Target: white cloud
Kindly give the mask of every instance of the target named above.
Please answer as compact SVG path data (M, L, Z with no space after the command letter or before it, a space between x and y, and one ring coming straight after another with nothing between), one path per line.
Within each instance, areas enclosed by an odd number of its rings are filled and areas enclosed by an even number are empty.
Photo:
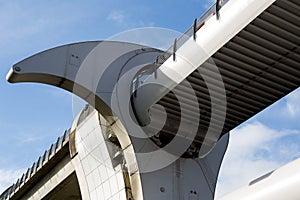
M120 24L124 23L125 15L123 11L114 11L112 12L108 15L107 20L112 21L116 23Z
M296 117L300 112L300 90L297 90L287 96L286 99L287 99L286 106L288 112L291 116L292 117Z
M19 177L20 179L22 175L25 171L25 169L9 170L4 169L0 169L0 195L3 192L14 183L16 182Z
M121 27L124 29L130 29L142 27L151 27L155 26L155 23L151 21L140 20L140 19L133 16L129 13L125 12L121 10L115 10L111 12L110 12L107 17L106 19L109 21L114 23L120 27Z
M229 146L222 165L217 188L217 197L229 192L237 188L247 184L254 179L279 167L286 163L299 157L300 147L299 140L300 131L294 130L280 130L280 131L272 129L258 122L253 122L255 123L245 125L232 131L230 138Z

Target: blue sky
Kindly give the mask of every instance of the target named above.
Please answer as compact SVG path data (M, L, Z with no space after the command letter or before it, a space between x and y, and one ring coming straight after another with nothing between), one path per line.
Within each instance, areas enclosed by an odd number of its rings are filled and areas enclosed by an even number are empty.
M80 41L97 40L102 40L129 29L153 26L171 29L176 31L183 32L192 24L194 19L200 16L213 1L209 0L194 0L182 1L168 0L160 1L156 0L150 1L127 0L121 1L114 0L110 1L94 0L90 1L44 0L46 1L30 0L25 1L17 0L8 1L0 0L0 111L0 193L8 186L38 158L64 131L70 127L73 119L72 104L72 95L60 89L45 85L28 83L16 84L7 83L5 77L11 66L15 63L33 54L56 46ZM243 184L300 156L300 125L299 121L300 111L299 101L300 97L300 91L298 90L248 121L233 131L228 153L223 165L218 188L218 195L223 194Z

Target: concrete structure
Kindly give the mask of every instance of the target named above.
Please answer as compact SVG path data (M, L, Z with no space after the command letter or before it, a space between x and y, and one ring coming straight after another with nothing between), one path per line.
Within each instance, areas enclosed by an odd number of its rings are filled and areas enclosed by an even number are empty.
M218 170L227 146L229 131L300 86L299 18L300 6L298 0L230 0L219 1L189 29L184 36L175 40L174 45L166 52L136 44L107 41L100 41L70 44L45 51L28 58L14 65L7 77L9 82L37 82L53 85L67 90L81 97L97 110L80 116L75 121L71 129L70 142L70 162L66 162L62 167L70 166L68 176L75 171L80 191L83 199L153 199L193 199L206 200L213 199ZM106 179L101 178L103 170L108 172ZM15 188L11 188L9 193L13 199ZM122 183L116 182L122 176ZM74 186L77 181L70 181Z
M182 198L199 197L203 190L214 190L216 179L221 161L228 142L228 134L221 140L218 145L206 158L189 160L181 159L161 170L152 172L139 174L137 170L137 163L131 162L126 158L126 154L130 146L125 149L121 149L115 134L109 126L107 126L107 122L95 109L90 106L86 107L75 120L71 128L51 146L25 174L12 186L0 196L1 200L12 199L28 199L32 200L45 199L93 199L97 200L106 199L140 199L144 196L160 199L173 199L175 195L182 195ZM206 193L206 198L212 198L213 192ZM179 194L173 191L177 189L181 193ZM190 171L197 172L197 174L190 174ZM215 166L212 169L207 167L211 165ZM204 185L209 188L200 188ZM177 180L172 179L176 176Z

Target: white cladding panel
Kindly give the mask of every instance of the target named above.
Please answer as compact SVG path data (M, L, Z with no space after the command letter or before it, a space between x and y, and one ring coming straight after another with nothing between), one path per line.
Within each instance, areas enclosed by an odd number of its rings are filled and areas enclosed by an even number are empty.
M78 155L83 167L83 169L86 179L90 195L90 200L126 200L125 185L123 178L123 174L122 170L120 166L114 168L111 161L104 137L103 137L101 128L99 124L98 112L94 112L89 116L77 127L76 134L76 146L78 151Z

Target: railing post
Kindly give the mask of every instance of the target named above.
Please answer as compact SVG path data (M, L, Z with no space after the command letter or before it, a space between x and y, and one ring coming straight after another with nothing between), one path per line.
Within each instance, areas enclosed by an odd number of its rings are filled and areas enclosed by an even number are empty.
M176 57L177 45L177 38L175 38L173 46L173 61L176 61Z
M197 19L194 20L193 31L193 38L196 42L196 38L197 26Z
M220 19L220 15L219 10L220 12L222 0L217 0L216 3L216 16L218 21Z

